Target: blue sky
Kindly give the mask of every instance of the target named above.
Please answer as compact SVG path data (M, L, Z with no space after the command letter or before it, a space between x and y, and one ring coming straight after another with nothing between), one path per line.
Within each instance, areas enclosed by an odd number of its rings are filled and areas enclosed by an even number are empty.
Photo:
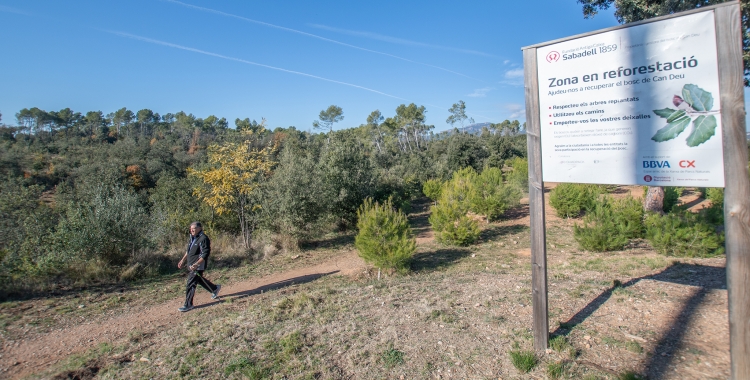
M210 115L227 118L232 126L235 118L266 119L271 128L292 126L308 131L319 112L333 103L343 108L345 118L335 129L360 126L372 110L378 109L386 116L393 116L398 105L411 102L427 107L427 122L440 131L447 129L448 108L459 100L465 100L468 114L478 122L499 122L506 119L524 119L521 47L528 45L616 25L611 10L585 20L575 0L524 1L442 1L420 2L388 1L203 1L199 0L23 1L0 0L0 106L4 123L15 124L14 114L23 108L37 107L50 111L68 107L83 113L94 109L109 113L123 107L136 111L145 107L161 114L183 111L205 118Z

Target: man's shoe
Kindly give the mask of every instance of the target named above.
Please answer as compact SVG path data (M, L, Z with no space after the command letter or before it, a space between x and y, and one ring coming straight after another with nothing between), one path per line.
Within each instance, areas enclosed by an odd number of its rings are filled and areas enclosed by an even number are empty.
M178 309L178 311L182 312L186 312L191 310L195 307L193 306L183 306Z
M219 298L219 294L221 287L221 285L217 284L216 287L215 291L212 293L211 298L214 299L214 300Z

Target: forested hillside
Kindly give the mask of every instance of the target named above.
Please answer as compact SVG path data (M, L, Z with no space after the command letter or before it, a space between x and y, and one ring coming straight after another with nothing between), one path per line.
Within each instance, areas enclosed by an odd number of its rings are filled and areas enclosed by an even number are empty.
M68 108L54 112L35 108L19 110L13 124L6 115L0 129L0 253L3 297L23 291L100 282L114 282L169 273L174 263L165 255L170 248L182 245L190 221L203 221L210 235L237 238L249 258L258 257L254 240L260 236L292 246L329 232L350 230L356 226L356 211L368 196L379 202L390 198L394 205L407 210L410 200L421 195L423 184L430 179L447 180L453 172L470 166L480 173L486 168L501 168L508 159L526 156L526 143L520 123L507 121L489 126L480 135L459 132L434 134L427 120L424 106L400 105L390 118L375 110L359 127L334 131L332 126L343 118L343 111L334 105L321 112L314 126L322 131L314 134L293 127L269 129L264 120L236 119L232 128L226 119L212 116L203 119L184 112L161 115L147 109L136 112L123 108L108 114L98 111L79 113ZM462 126L466 117L454 119Z

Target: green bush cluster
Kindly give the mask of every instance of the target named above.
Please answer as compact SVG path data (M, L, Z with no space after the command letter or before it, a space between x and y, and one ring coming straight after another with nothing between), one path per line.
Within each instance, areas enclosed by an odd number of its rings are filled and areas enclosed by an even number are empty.
M479 175L473 168L469 167L454 173L453 177L444 183L440 191L440 196L436 205L431 208L432 212L429 220L436 234L437 241L453 245L467 245L473 243L479 236L480 230L477 220L470 218L467 214L471 212L484 216L490 221L497 219L508 209L518 204L521 196L520 191L515 187L504 183L502 172L499 168L487 168Z
M717 206L719 205L723 205L724 199L724 188L707 188L706 191L706 198L710 200L711 200L712 204Z
M664 187L664 194L663 211L668 214L674 207L678 205L680 197L685 189L681 187Z
M655 250L666 255L688 257L706 257L719 255L724 252L724 238L722 233L716 232L723 221L722 203L715 204L696 213L674 206L671 212L664 215L654 213L645 215L640 201L631 197L615 200L605 197L596 201L584 218L582 225L574 225L574 237L582 249L594 251L607 251L623 249L631 239L646 238ZM713 191L714 197L719 198L721 191Z
M438 180L434 179L430 179L424 183L422 191L424 195L436 202L440 197L442 186L442 182Z
M357 210L368 196L381 203L390 198L394 208L407 211L411 201L432 186L437 201L443 183L456 171L468 167L478 170L500 166L526 154L526 137L517 134L521 123L506 121L514 133L485 133L481 135L451 131L432 134L433 125L426 124L424 108L401 105L392 117L375 117L359 127L316 133L304 132L292 127L270 130L255 121L237 119L232 127L226 119L210 116L203 119L182 111L160 115L147 109L136 112L123 108L109 114L99 111L80 113L67 109L49 112L36 108L19 111L18 125L0 124L0 234L4 237L0 247L0 297L8 291L17 293L54 284L123 281L176 271L165 255L182 249L189 222L200 220L212 238L224 237L228 243L216 246L253 260L271 244L295 249L298 242L315 239L324 234L353 229L357 221ZM223 195L226 204L220 214L215 202L196 196L195 189L206 188L199 177L190 175L218 165L208 155L208 146L246 146L250 152L271 147L268 159L269 167L246 178L253 194ZM494 218L503 212L502 192L488 186L471 206ZM451 240L470 241L477 226L463 214L454 219L448 229ZM242 233L243 247L231 242Z
M390 200L381 204L368 198L357 212L358 218L357 226L359 231L355 239L355 245L360 256L366 261L380 269L393 269L402 273L408 271L411 259L416 249L416 242L412 235L406 215L402 212L394 208Z
M663 215L656 214L648 215L645 220L646 236L652 246L660 253L671 256L692 257L708 257L723 254L724 250L724 238L723 233L717 233L716 227L708 222L705 213L693 213L685 209L674 213Z
M512 169L507 175L507 179L508 183L515 185L523 192L527 192L529 187L528 180L529 175L528 168L528 159L521 157L515 157L512 159L507 161L507 163Z
M609 251L623 249L631 239L643 237L643 209L640 201L629 196L618 200L612 200L604 198L595 202L594 206L586 215L581 226L575 224L574 229L574 238L583 249L594 251Z
M598 197L601 193L600 187L596 185L586 184L562 183L556 186L550 193L549 203L555 210L558 216L564 218L571 218L578 217L582 213L593 208Z
M445 244L452 245L465 246L475 242L478 238L480 233L480 229L477 221L469 218L466 214L465 208L463 208L456 202L440 202L432 207L429 221L431 224L437 241Z

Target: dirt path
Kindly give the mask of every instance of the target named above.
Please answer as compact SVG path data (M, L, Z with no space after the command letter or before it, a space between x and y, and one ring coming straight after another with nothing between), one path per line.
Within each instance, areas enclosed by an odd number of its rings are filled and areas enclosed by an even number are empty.
M179 296L168 302L148 308L139 312L127 311L119 316L88 322L68 328L55 330L51 333L32 336L11 346L3 348L0 357L0 378L19 378L39 371L72 354L80 353L105 342L115 342L122 339L127 339L129 333L136 331L146 334L164 331L185 315L176 310L183 304L183 298ZM355 251L351 251L330 261L313 266L270 275L259 279L253 279L238 283L224 286L221 292L222 299L247 297L265 291L296 283L308 282L326 275L351 275L365 267L364 261L358 257ZM195 298L196 309L190 313L200 313L201 309L219 306L223 301L212 301L209 294L199 288Z

